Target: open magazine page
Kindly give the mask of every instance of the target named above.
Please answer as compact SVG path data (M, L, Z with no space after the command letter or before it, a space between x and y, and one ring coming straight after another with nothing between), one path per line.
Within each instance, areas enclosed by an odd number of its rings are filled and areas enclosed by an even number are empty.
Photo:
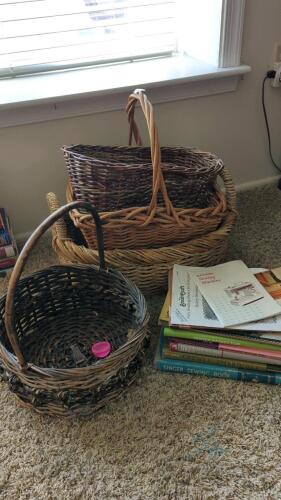
M198 287L192 279L189 272L190 268L186 266L175 265L173 271L173 276L171 290L170 324L176 326L192 326L210 328L224 328L224 323L220 321L207 301L202 295ZM251 278L254 273L263 284L271 295L277 300L273 301L275 307L275 311L281 311L281 286L277 279L272 280L271 272L263 269L249 269ZM281 332L281 314L278 315L257 321L233 326L231 329L253 331L272 331ZM266 292L262 286L262 294ZM262 314L266 313L263 309Z

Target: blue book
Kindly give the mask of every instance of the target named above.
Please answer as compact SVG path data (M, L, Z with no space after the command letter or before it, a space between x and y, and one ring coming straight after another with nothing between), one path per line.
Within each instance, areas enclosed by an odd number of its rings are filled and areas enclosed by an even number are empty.
M9 221L8 216L4 208L0 208L0 246L3 246L12 244L10 225Z
M209 364L173 359L162 358L163 339L163 335L161 331L160 338L154 361L154 365L156 369L163 371L178 373L184 373L196 375L203 375L213 377L226 378L236 380L257 382L269 384L281 384L281 373L266 372L232 367L219 365L213 365Z

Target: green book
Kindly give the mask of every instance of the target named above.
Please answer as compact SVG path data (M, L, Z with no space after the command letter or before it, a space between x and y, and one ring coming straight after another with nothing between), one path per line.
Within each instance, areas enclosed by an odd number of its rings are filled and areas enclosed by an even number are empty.
M281 347L280 343L276 344L272 343L262 342L253 341L249 339L244 339L232 337L226 335L214 334L208 332L193 330L188 330L176 329L168 327L164 327L164 337L173 337L178 338L198 340L219 343L257 348L258 349L265 349L272 350L281 351Z

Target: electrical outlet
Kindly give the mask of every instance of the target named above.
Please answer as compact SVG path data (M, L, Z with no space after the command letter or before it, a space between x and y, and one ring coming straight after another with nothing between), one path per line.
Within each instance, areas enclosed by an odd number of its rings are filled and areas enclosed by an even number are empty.
M275 62L281 62L281 43L277 44L276 43L275 50Z
M281 88L281 62L277 62L275 63L274 63L273 67L276 72L274 79L270 80L272 81L272 86L275 88Z
M281 42L277 43L275 43L273 49L271 57L271 62L270 60L269 66L272 68L275 63L281 62Z

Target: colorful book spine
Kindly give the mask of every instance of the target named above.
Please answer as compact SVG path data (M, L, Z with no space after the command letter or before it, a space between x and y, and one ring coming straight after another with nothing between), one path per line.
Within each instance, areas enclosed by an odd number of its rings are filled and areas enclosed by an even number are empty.
M0 246L4 246L9 245L11 244L11 240L10 236L6 231L5 229L0 229Z
M4 269L14 266L16 261L16 258L8 258L6 259L5 259L1 261L0 262L0 269Z
M253 355L257 355L262 357L269 358L279 359L281 363L281 352L276 351L267 349L259 349L250 347L242 346L237 346L225 344L219 344L219 349L226 351L230 351L247 353Z
M1 219L0 232L0 246L3 246L12 245L12 241L11 232L9 221L7 214L4 208L0 208Z
M13 257L17 254L16 253L15 249L13 245L7 245L5 246L0 246L0 260L8 258Z
M190 330L183 330L166 327L164 329L164 336L171 337L187 339L200 340L209 342L229 344L232 345L239 345L248 347L252 347L260 349L267 349L277 351L281 351L281 347L280 343L276 344L274 343L258 342L247 339L248 340L244 339L227 336L220 335L216 335L200 331Z
M253 352L250 348L221 344L217 344L202 342L202 348L200 341L196 341L196 344L193 344L194 341L191 341L179 339L168 340L168 345L170 350L173 351L185 353L191 353L205 355L215 357L233 359L237 359L262 363L281 365L281 353L278 351L268 351L255 349ZM192 342L192 344L188 343Z
M219 347L219 343L200 341L201 340L183 339L179 339L173 338L175 339L169 339L169 345L171 350L178 350L183 349L184 351L185 346L191 346L204 347L212 349L218 349Z
M264 363L257 363L249 361L245 361L234 359L222 358L218 358L210 356L190 353L184 353L175 351L171 351L168 349L164 349L162 354L163 359L175 359L185 361L191 361L195 362L215 365L230 366L238 368L249 369L253 370L281 372L281 366L275 365L272 369L271 366Z
M210 345L203 341L201 346L199 341L198 340L196 344L191 344L187 342L186 343L171 341L169 340L168 344L171 351L184 352L203 354L217 356L221 355L218 352L219 348L219 344L210 343Z
M3 229L5 227L4 220L2 213L2 210L4 209L0 208L0 229Z
M269 384L281 384L281 373L275 373L256 370L251 370L226 366L220 366L207 363L201 363L171 359L163 359L159 358L155 360L155 367L162 371L178 373L184 373L194 375L202 375L212 377L216 377L242 381L257 382Z

